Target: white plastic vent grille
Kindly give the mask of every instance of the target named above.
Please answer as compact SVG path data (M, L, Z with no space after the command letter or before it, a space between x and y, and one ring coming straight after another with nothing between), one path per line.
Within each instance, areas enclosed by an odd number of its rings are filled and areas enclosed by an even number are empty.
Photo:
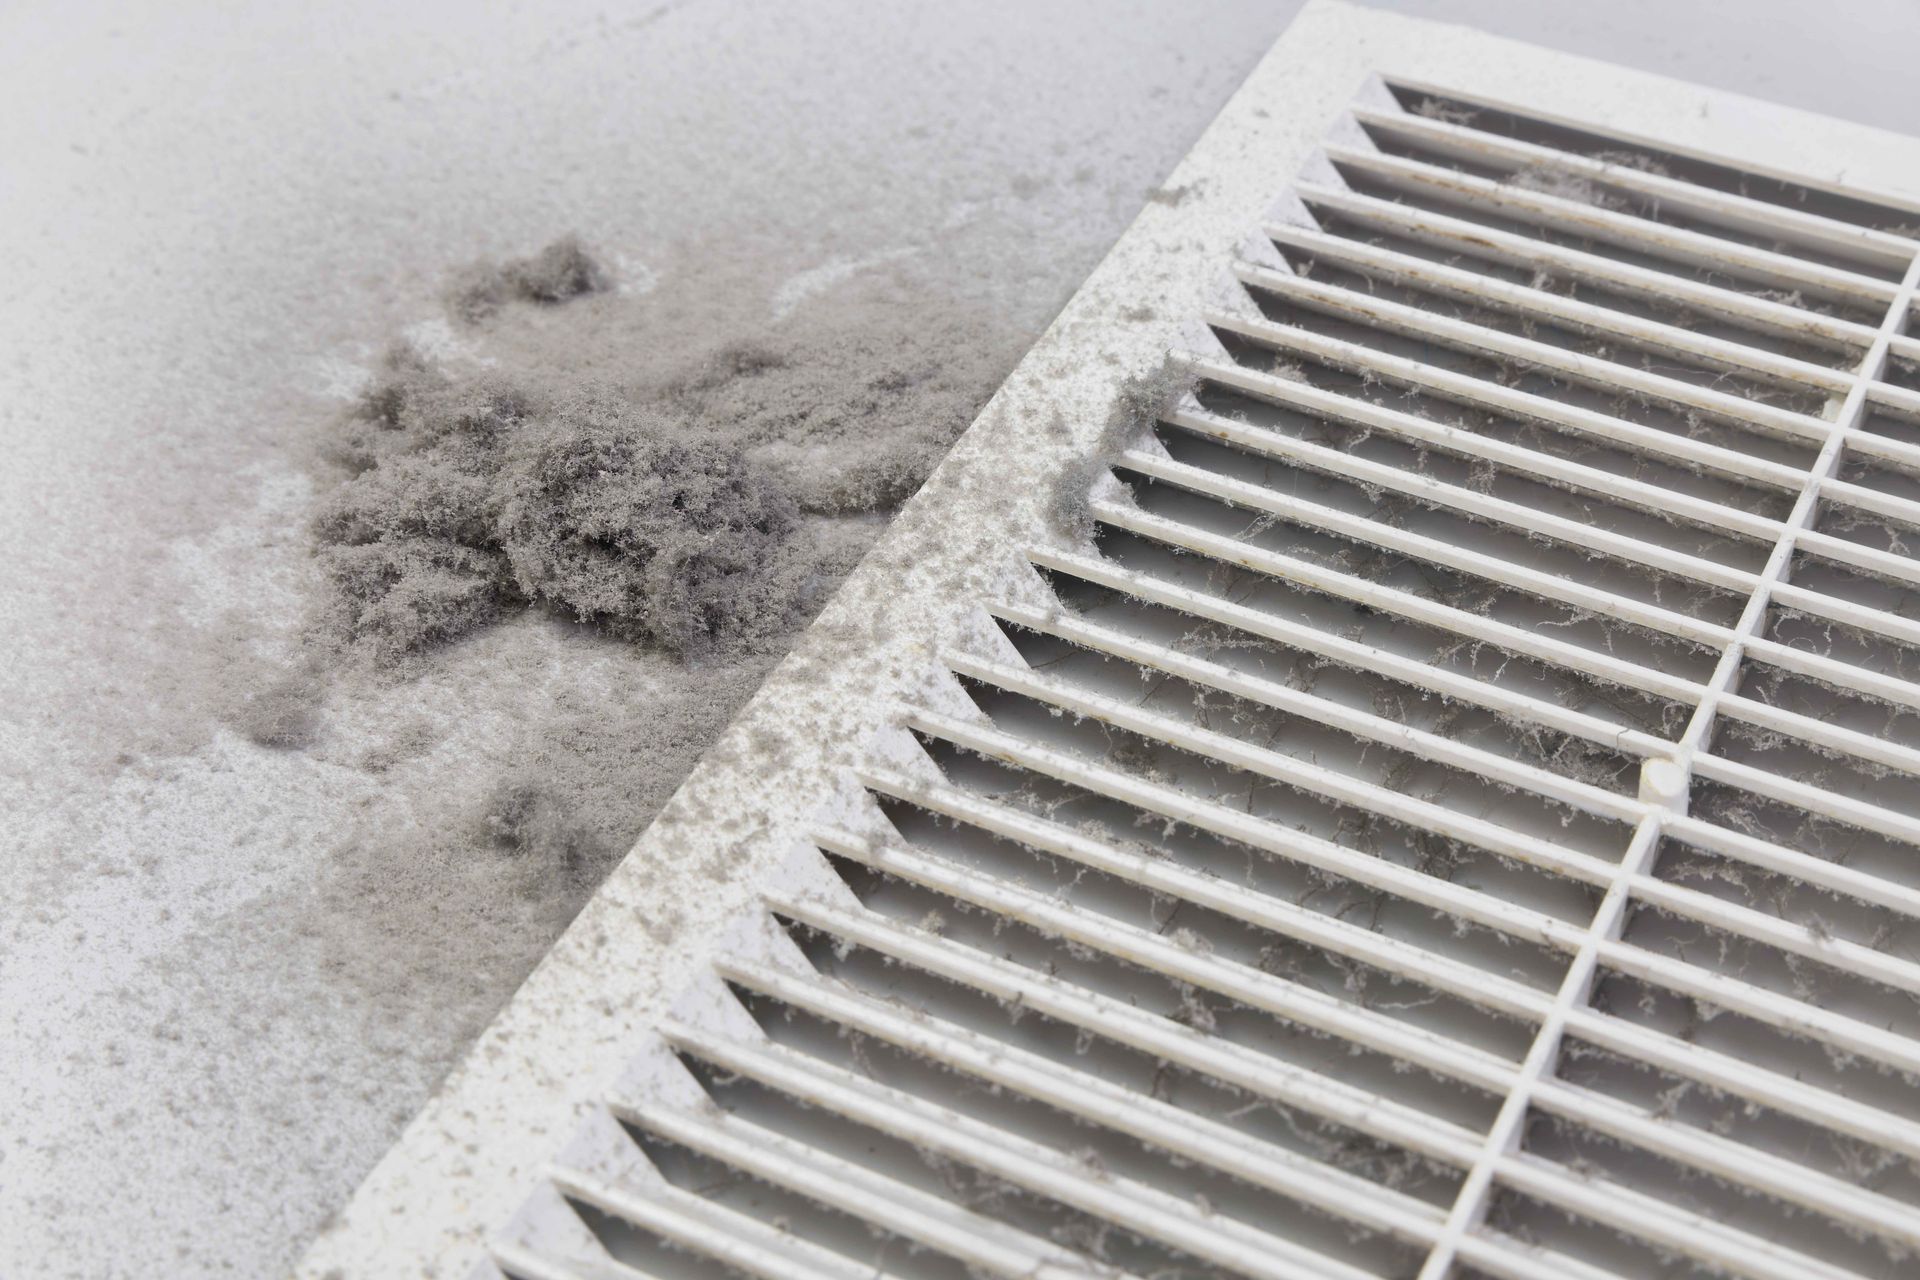
M1191 385L1106 459L1091 501L1093 540L1031 541L1005 590L951 600L972 619L941 641L938 676L890 713L796 854L611 1088L595 1088L582 1126L489 1255L509 1280L885 1276L1897 1277L1920 1247L1920 558L1920 342L1906 335L1920 270L1920 208L1392 75L1372 81L1242 253L1178 363Z

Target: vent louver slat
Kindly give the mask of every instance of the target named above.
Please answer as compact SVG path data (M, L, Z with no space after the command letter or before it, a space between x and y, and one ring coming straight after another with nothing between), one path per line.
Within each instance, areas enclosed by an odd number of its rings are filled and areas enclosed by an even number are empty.
M1274 244L1295 249L1370 278L1539 321L1559 324L1591 336L1610 337L1654 351L1729 371L1741 370L1794 390L1814 388L1844 392L1849 382L1844 374L1823 364L1781 355L1709 334L1700 334L1674 322L1630 314L1533 286L1518 283L1313 228L1276 223L1265 229ZM1298 282L1267 272L1250 272L1254 281L1298 288Z
M1800 291L1845 309L1843 316L1864 316L1893 302L1901 292L1896 284L1771 250L1723 240L1704 233L1644 220L1615 210L1487 179L1425 162L1331 144L1325 151L1332 162L1414 196L1480 211L1679 267L1723 273L1738 288Z
M1702 316L1745 328L1745 360L1760 361L1785 350L1808 349L1808 359L1794 363L1822 367L1832 360L1863 354L1877 336L1876 328L1797 307L1772 298L1742 293L1707 280L1679 275L1360 192L1303 181L1294 192L1323 221L1328 212L1372 232L1443 253L1471 255L1497 267L1517 268L1529 273L1524 279L1567 280L1590 290L1589 304L1638 314L1630 304L1636 301L1668 309L1651 311L1652 319L1670 315L1680 319ZM1314 229L1282 227L1287 234L1295 232Z
M768 884L540 1185L576 1217L527 1210L491 1261L510 1280L604 1276L1239 1276L1621 1280L1707 1276L1889 1280L1920 1252L1920 407L1920 340L1906 334L1920 276L1920 207L1468 91L1373 79L1235 254L1211 261L1218 287L1192 289L1163 399L1094 458L1080 532L1023 533L1016 571L941 599L961 620L912 640L917 675L870 717L830 796L781 797L797 871ZM1140 269L1074 317L1078 336L1159 305ZM1041 448L1039 416L1009 424L1015 448ZM866 616L834 632L857 656ZM730 840L764 815L715 820Z

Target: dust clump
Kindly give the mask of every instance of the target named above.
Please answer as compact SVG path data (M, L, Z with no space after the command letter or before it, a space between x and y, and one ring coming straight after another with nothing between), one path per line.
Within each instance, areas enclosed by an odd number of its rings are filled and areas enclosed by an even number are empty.
M325 688L311 671L300 670L272 678L253 686L240 688L233 696L222 717L229 727L257 746L278 750L301 750L315 743L320 733L319 705Z
M388 666L526 607L542 607L618 636L686 654L763 637L786 626L791 604L778 598L778 566L795 527L795 504L730 447L604 387L537 393L496 380L464 385L423 368L416 353L401 351L389 360L389 372L344 424L336 455L356 472L342 479L313 522L322 565L335 593L334 622L344 639Z
M572 396L549 410L544 427L513 443L497 485L498 535L518 597L560 610L621 638L644 641L682 656L753 643L788 628L794 607L789 580L778 573L797 527L793 501L725 442L682 435L674 423L635 409L602 391Z
M1188 367L1168 356L1156 368L1126 378L1092 448L1064 467L1055 482L1048 506L1050 521L1057 531L1081 541L1092 537L1095 525L1091 507L1091 489L1117 456L1152 428L1170 404L1192 387L1195 379Z
M1480 113L1472 108L1429 97L1425 97L1412 107L1413 114L1461 127L1472 125L1477 119Z
M581 820L568 802L570 798L535 773L516 772L501 780L479 811L476 835L498 854L516 862L524 862L531 882L523 890L531 896L548 895L574 897L591 888L611 856L609 844L588 822Z
M331 591L330 628L342 646L390 668L528 608L551 613L617 638L694 659L779 645L813 613L887 515L912 495L984 403L1012 356L980 341L981 320L963 314L888 325L873 308L855 307L801 328L721 341L670 366L647 362L640 344L626 367L596 358L594 375L570 379L549 365L457 376L403 344L389 353L377 377L332 432L325 452L339 475L311 526Z
M323 878L274 906L277 920L327 920L298 962L359 1018L373 1047L401 1046L435 1079L563 930L987 401L1018 358L1022 332L984 302L940 292L908 264L865 273L780 312L764 264L741 264L760 292L747 305L704 265L647 294L598 296L600 277L556 251L463 280L449 296L482 362L393 346L355 402L326 424L316 457L320 495L308 525L319 601L309 638L327 677L336 762L379 780L379 803L346 825ZM388 726L378 742L352 742L351 717ZM444 708L478 699L485 712L449 715Z
M586 294L601 292L610 287L612 277L576 236L569 235L554 242L533 256L500 263L480 262L463 271L448 294L449 306L457 317L469 323L479 323L513 301L547 305L559 304Z
M1627 150L1609 149L1592 152L1591 158L1609 165L1635 170L1659 177L1673 177L1670 167L1651 156Z
M1547 163L1539 163L1519 169L1505 180L1507 185L1518 189L1604 210L1618 210L1626 207L1626 202L1609 192L1599 183L1589 177L1569 172Z
M805 512L836 517L891 511L913 494L980 410L1012 362L1000 359L997 343L983 343L976 317L933 315L915 319L913 332L892 331L860 314L811 326L774 348L762 345L731 349L725 355L726 378L708 381L693 393L693 412L699 418L728 427Z

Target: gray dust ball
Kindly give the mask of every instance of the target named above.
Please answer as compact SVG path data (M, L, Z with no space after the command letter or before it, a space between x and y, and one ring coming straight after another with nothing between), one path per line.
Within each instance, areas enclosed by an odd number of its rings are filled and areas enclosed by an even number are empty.
M1011 355L984 341L977 316L938 313L899 325L896 305L841 307L799 329L724 340L667 368L657 365L638 333L623 363L617 348L587 360L594 373L569 380L548 354L513 373L450 373L403 344L391 350L373 382L332 430L325 451L339 475L311 527L332 596L330 630L348 647L390 667L528 608L687 659L781 648L851 567L886 515L912 495L988 398ZM604 286L604 273L570 239L465 283L461 297L509 296L550 303ZM621 316L594 313L595 323L618 336Z
M490 499L497 507L497 535L520 597L566 611L577 620L684 655L748 643L787 629L794 603L770 569L782 559L797 519L793 502L748 464L737 448L683 431L656 410L640 411L603 391L576 395L550 407L514 441Z
M540 606L613 635L688 654L752 642L788 628L792 607L777 572L795 523L795 504L728 445L669 417L663 404L634 401L604 387L537 395L492 378L459 383L425 367L418 355L402 348L343 425L333 453L349 470L313 523L324 569L337 595L337 623L347 639L388 664L526 606Z
M455 315L471 324L484 320L510 301L552 305L609 288L610 276L575 236L568 236L554 242L536 255L503 263L478 263L461 274L448 294L448 302Z
M350 473L325 500L313 524L323 570L334 591L337 628L345 637L389 664L430 643L449 640L499 616L510 605L511 577L498 541L493 492L505 443L528 416L531 403L516 389L498 384L460 386L427 367L417 354L402 346L389 354L384 371L340 426L329 452Z
M334 591L333 626L348 644L389 666L523 608L540 608L615 636L686 656L754 646L791 630L809 576L792 562L807 551L795 502L736 446L699 419L679 416L671 398L636 398L604 386L535 393L492 379L461 383L423 367L417 355L401 350L341 427L333 455L348 471L312 524L323 569Z

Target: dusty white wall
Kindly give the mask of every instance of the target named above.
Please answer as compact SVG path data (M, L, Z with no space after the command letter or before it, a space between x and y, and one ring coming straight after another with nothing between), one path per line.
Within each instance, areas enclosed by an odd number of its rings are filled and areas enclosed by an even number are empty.
M714 271L718 288L752 291L719 264L753 260L772 283L821 265L903 248L978 280L1014 324L1038 330L1291 15L1288 3L804 4L694 2L609 11L585 2L534 6L194 4L164 14L72 3L11 6L0 19L0 440L0 654L0 1045L0 1276L274 1274L369 1166L430 1086L434 1070L297 965L298 939L258 925L258 904L309 882L350 815L392 825L432 820L418 792L448 786L552 697L594 688L600 655L540 633L507 636L421 688L339 709L327 750L295 755L259 749L217 726L206 693L286 638L307 567L295 524L305 499L292 448L389 332L432 319L442 273L480 253L526 250L569 228L608 248L634 285L656 270ZM1411 0L1390 6L1894 128L1909 128L1905 63L1920 40L1920 9L1901 0L1729 6L1634 0L1579 5L1518 0ZM355 752L409 715L440 725L439 747L403 780L355 766ZM500 690L485 677L530 646L553 673L543 688Z

